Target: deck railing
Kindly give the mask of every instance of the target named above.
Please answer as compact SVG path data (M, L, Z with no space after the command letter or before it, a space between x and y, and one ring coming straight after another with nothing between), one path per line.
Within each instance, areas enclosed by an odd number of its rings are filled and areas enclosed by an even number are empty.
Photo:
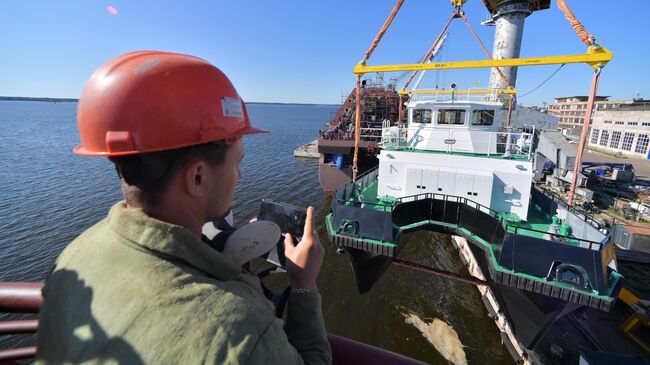
M377 181L378 169L374 168L364 173L357 178L356 182L347 184L341 189L337 190L332 201L332 208L334 208L334 204L363 208L369 207L373 207L374 209L386 212L391 212L394 206L384 202L380 203L365 201L363 198L363 191L369 187L373 183Z
M494 218L498 219L501 224L506 231L517 234L522 234L532 236L543 234L550 234L555 242L564 243L577 242L580 247L586 248L594 250L598 250L600 246L608 242L608 237L606 237L600 242L572 236L568 235L552 234L548 232L520 226L516 224L509 223L505 217L501 214L492 209L470 199L463 197L432 193L424 193L400 198L396 199L395 203L392 209L396 206L403 203L425 199L431 199L443 201L450 201L471 207ZM441 216L447 216L444 210Z
M354 141L355 137L354 129L351 130L347 127L343 129L333 130L319 131L319 139L326 140L333 140ZM360 127L360 140L365 141L380 142L382 138L382 134L383 128L379 127L368 126L366 127Z
M384 125L380 147L395 150L408 150L423 149L435 151L483 154L487 156L508 156L525 158L529 161L532 157L532 146L534 133L516 132L489 132L481 130L424 128L416 130L416 134L422 131L428 134L426 144L419 148L416 142L418 135L408 136L408 128L404 125L398 125L394 126Z
M596 215L586 213L586 212L569 205L560 197L550 191L534 186L533 188L546 196L563 208L574 214L577 217L589 224L597 228L601 225L592 218Z

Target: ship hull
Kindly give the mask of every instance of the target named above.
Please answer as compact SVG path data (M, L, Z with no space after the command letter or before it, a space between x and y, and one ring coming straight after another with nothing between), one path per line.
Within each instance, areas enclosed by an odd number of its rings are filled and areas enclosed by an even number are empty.
M331 195L346 184L352 181L353 172L352 163L354 156L354 141L336 140L324 140L322 139L318 141L319 163L319 179L321 187L325 192ZM377 142L361 141L358 156L358 176L377 166L379 162L376 156L377 146ZM332 162L332 156L339 155L343 156L344 163L340 167Z

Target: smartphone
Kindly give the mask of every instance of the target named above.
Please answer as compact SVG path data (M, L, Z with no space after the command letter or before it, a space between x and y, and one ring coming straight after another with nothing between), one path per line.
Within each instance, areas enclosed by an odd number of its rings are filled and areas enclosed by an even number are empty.
M274 222L279 226L282 233L290 233L294 238L298 242L304 233L304 227L306 219L306 209L288 204L273 201L269 199L263 199L261 203L260 210L258 216L258 220L264 220ZM267 254L264 258L273 264L282 268L286 268L286 262L284 254L284 239L281 237L276 247Z
M282 233L290 233L297 241L303 236L307 210L303 208L284 203L278 202L268 199L263 199L261 203L260 210L258 216L258 220L265 220L274 222L279 226Z

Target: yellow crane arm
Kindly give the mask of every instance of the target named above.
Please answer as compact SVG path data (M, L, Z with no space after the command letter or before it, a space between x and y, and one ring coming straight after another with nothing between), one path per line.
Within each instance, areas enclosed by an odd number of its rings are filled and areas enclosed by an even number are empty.
M610 51L601 46L590 46L586 54L553 56L522 58L487 60L457 61L432 63L402 64L368 66L363 63L357 64L354 69L354 74L359 75L374 72L393 72L455 69L478 68L501 67L535 66L559 64L585 63L589 64L592 68L597 69L603 67L612 59L613 55Z

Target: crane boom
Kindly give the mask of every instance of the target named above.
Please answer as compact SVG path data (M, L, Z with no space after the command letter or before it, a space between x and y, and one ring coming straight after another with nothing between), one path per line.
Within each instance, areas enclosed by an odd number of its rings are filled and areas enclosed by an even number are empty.
M370 66L360 63L355 66L354 71L355 75L362 75L366 73L377 72L392 72L433 70L456 69L479 68L502 67L527 66L534 66L560 64L587 63L594 69L602 68L612 59L613 55L610 51L601 46L590 46L586 54L552 56L521 58L486 60L458 61L429 63L384 65Z

